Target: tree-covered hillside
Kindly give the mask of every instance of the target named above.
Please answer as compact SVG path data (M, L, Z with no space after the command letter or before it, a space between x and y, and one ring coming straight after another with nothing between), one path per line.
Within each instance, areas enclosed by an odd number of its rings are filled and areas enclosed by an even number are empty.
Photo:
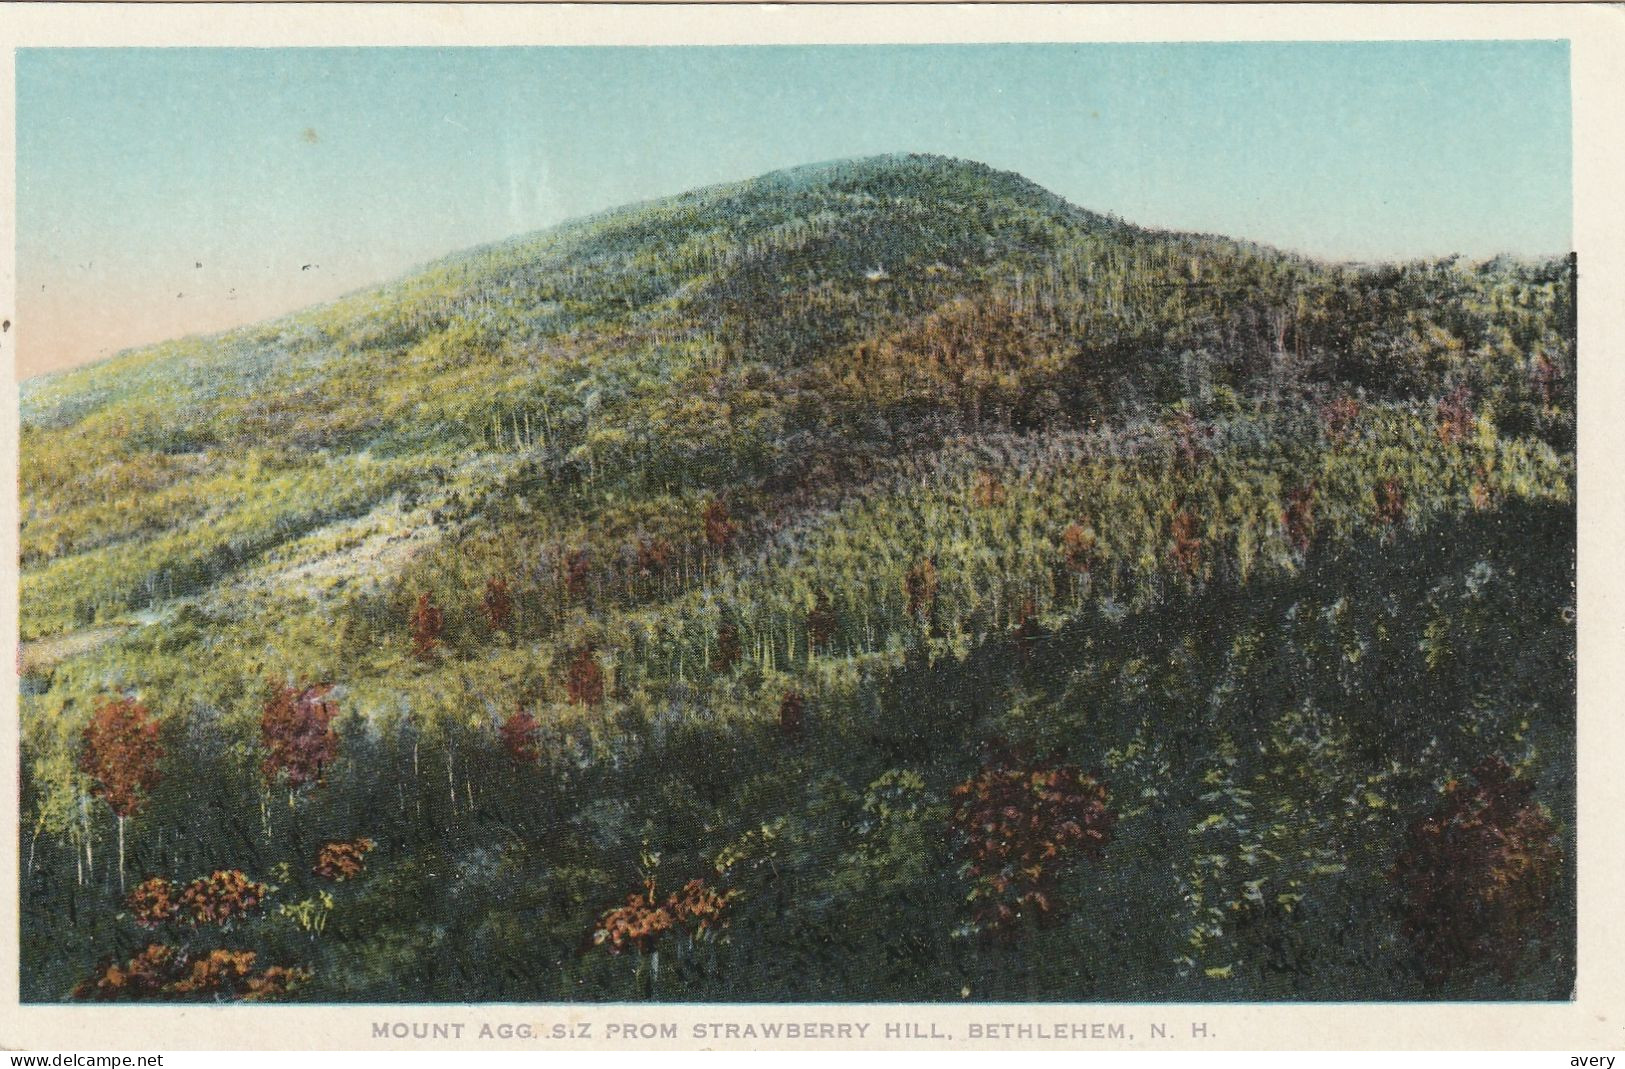
M575 999L1126 999L1567 997L1573 980L1574 371L1572 263L1331 265L1224 238L1150 231L1076 208L1016 175L914 155L815 165L628 208L450 258L402 280L254 328L166 344L25 386L21 421L24 998Z

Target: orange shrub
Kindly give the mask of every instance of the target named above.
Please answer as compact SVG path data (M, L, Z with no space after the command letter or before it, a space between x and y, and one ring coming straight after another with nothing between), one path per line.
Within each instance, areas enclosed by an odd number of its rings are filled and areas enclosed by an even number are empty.
M153 876L135 887L126 898L126 903L137 923L144 927L153 927L175 918L180 911L179 890L175 883L163 877Z
M1339 443L1346 442L1361 411L1360 401L1348 395L1333 399L1321 407L1320 411L1322 423L1330 440Z
M222 999L264 1001L285 997L312 977L309 971L296 967L272 966L259 973L252 972L258 955L251 950L217 949L197 954L165 944L151 944L122 965L114 961L105 962L98 974L77 984L72 993L73 999L103 1001L169 999L173 1000Z
M1395 526L1404 520L1406 509L1406 500L1404 491L1396 479L1387 479L1380 483L1375 489L1376 517L1383 525Z
M1464 441L1472 431L1474 419L1470 391L1465 387L1458 387L1439 401L1436 407L1436 416L1438 423L1438 435L1441 441L1447 444Z
M988 470L977 471L972 489L972 500L977 506L986 508L1003 503L1006 499L1006 489L994 473Z
M269 890L265 884L252 881L242 871L234 870L216 870L211 875L193 880L182 891L179 897L179 915L189 923L198 926L210 924L225 925L261 906Z
M369 838L364 837L346 841L335 841L324 844L319 851L311 873L321 878L335 882L342 882L360 875L364 870L364 856L373 849L376 843Z
M643 893L630 895L625 905L606 911L593 934L593 945L604 947L613 956L630 949L643 954L654 950L661 936L670 931L681 931L693 940L701 940L727 926L726 908L737 892L719 892L700 879L691 880L678 891L661 900L657 897L654 880L648 877L645 881Z

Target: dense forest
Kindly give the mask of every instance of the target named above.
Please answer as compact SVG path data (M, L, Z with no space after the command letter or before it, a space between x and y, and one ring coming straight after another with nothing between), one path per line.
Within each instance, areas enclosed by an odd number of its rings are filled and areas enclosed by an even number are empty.
M156 346L25 385L21 421L22 994L23 998L342 1001L1568 999L1575 974L1575 303L1573 260L1333 265L1226 238L1149 230L1075 207L1016 175L939 157L897 156L810 166L623 209L450 258L402 280L260 326Z

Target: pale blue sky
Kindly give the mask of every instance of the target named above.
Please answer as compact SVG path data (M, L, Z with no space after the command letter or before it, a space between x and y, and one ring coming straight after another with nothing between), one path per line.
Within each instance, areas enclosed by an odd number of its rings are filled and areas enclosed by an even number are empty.
M16 61L20 375L104 357L123 346L246 322L328 298L459 248L520 233L606 207L805 162L893 151L939 152L1017 171L1080 205L1148 225L1224 233L1333 258L1560 253L1572 247L1568 46L1565 42L534 49L21 50Z

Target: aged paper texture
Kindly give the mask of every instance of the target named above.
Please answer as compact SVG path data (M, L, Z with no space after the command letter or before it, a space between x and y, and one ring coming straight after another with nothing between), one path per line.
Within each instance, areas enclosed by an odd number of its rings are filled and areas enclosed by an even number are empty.
M6 381L7 624L18 629L0 869L0 1045L30 1049L1621 1048L1621 985L1618 493L1621 96L1625 16L1609 6L375 6L0 7Z

